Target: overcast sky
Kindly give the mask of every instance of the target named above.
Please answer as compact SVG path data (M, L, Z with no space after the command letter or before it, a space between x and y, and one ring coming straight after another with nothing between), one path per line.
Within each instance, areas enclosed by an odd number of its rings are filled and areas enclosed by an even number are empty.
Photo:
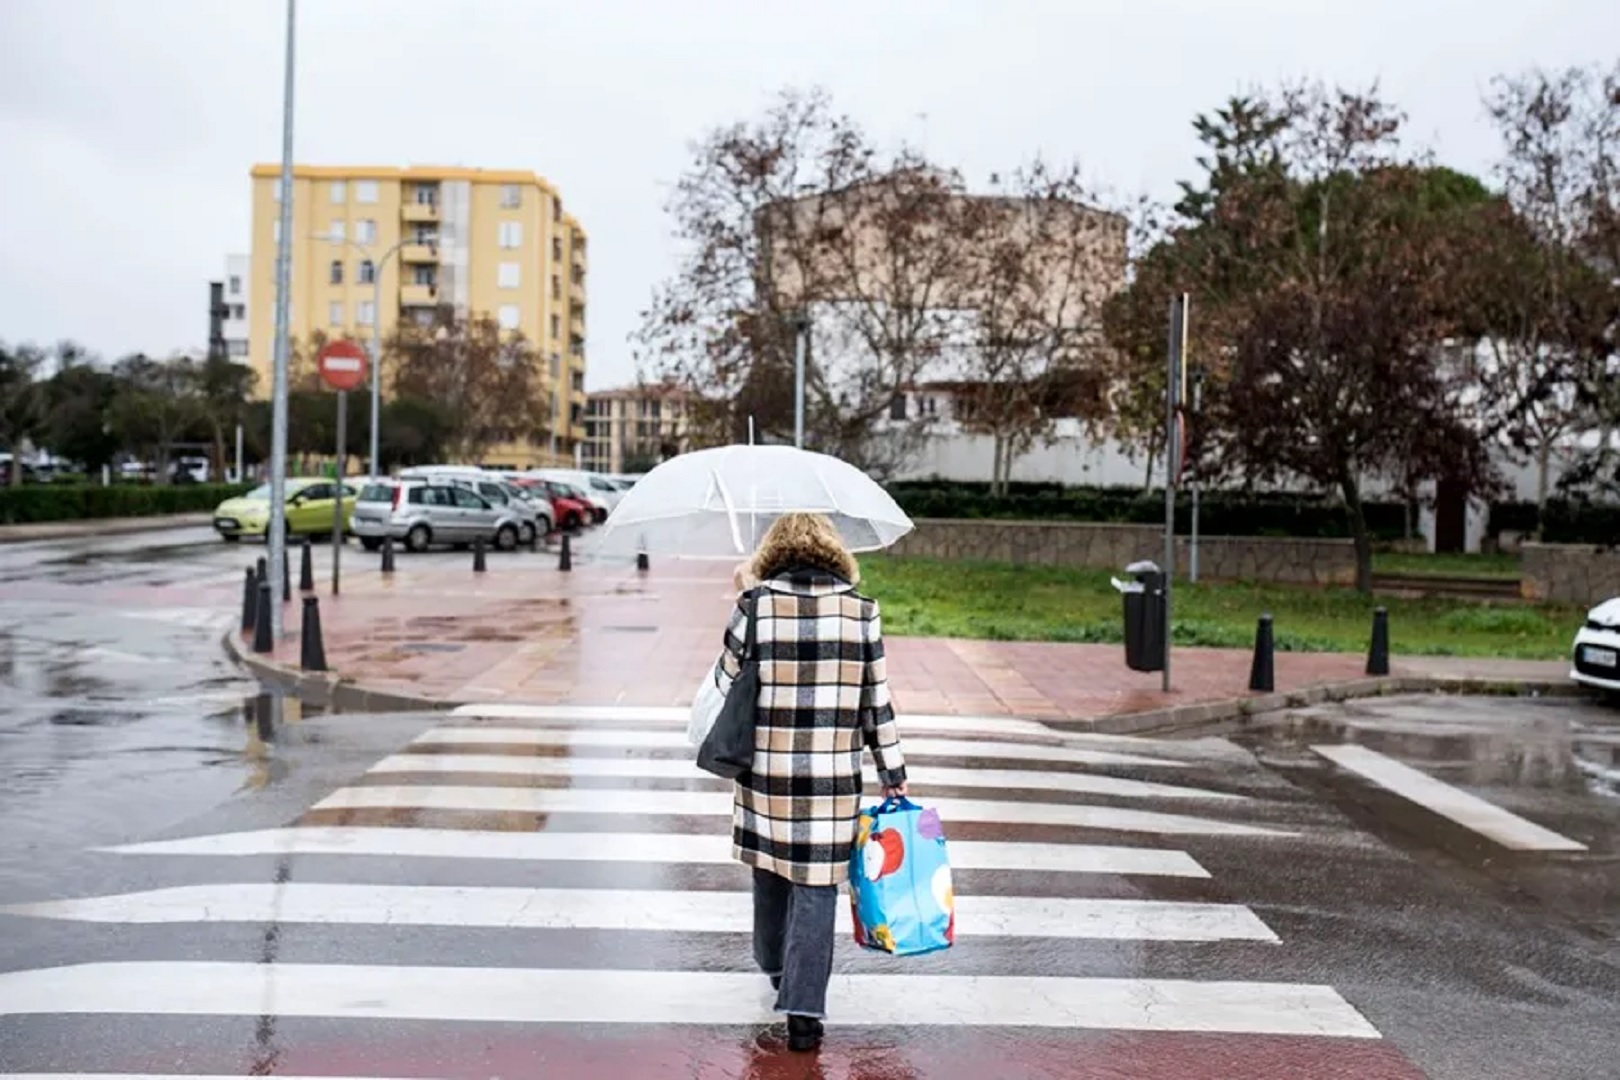
M714 125L759 113L776 87L821 83L880 140L910 139L977 182L1039 154L1081 161L1092 177L1121 191L1167 194L1192 165L1190 118L1248 84L1309 75L1358 86L1376 78L1411 115L1410 133L1456 167L1486 171L1497 147L1478 102L1492 74L1615 58L1620 31L1617 0L1182 0L573 0L301 0L299 14L295 157L305 163L446 164L535 170L552 179L591 234L589 385L597 389L634 376L626 335L674 256L662 205L692 140ZM223 255L248 246L250 163L280 159L284 0L0 0L0 340L48 343L69 336L106 355L203 347L206 336L206 282L221 276Z

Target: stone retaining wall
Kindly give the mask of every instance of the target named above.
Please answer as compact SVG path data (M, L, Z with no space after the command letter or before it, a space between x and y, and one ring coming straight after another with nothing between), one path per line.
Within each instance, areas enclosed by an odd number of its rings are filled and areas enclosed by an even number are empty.
M1521 589L1527 598L1565 603L1586 607L1620 595L1620 550L1582 545L1560 545L1525 542L1521 550Z
M1164 560L1163 529L1159 526L1104 523L918 519L915 530L890 549L895 556L1019 563L1121 571L1128 564L1141 559ZM1200 578L1219 580L1354 585L1355 573L1354 549L1351 540L1217 536L1199 538ZM1188 539L1178 536L1178 572L1185 572L1188 559Z

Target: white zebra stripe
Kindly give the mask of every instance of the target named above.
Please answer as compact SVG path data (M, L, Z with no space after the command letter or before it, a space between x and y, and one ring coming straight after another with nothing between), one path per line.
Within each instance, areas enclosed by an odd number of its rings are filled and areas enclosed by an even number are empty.
M542 861L627 862L655 864L719 865L733 863L729 835L525 832L376 827L304 826L128 844L100 849L119 854L198 856L319 855ZM1208 878L1209 873L1184 851L1118 846L951 840L950 861L956 870L1008 870Z
M768 985L758 974L715 972L179 962L111 962L0 973L0 1015L108 1015L261 1016L272 1001L276 1016L504 1023L600 1023L753 1025L773 1022ZM1378 1038L1378 1032L1330 986L1303 984L1156 979L834 974L829 989L829 1026L994 1026L1207 1032Z

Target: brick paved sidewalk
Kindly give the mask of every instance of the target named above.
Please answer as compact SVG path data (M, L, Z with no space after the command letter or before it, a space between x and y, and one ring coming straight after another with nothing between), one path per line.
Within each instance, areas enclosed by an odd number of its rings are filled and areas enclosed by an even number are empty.
M399 571L388 580L367 557L350 571L343 597L321 599L327 659L334 671L368 690L438 701L660 705L684 705L718 650L723 622L733 601L729 564L665 561L644 575L625 565L577 562L571 574L557 571L555 554L491 555L489 573L476 576L467 564L399 559ZM901 711L1082 720L1246 697L1250 658L1246 650L1178 648L1173 659L1174 693L1160 693L1160 676L1128 671L1119 646L973 641L892 637L888 640L892 688ZM1277 691L1283 693L1362 678L1364 660L1357 655L1277 653ZM299 655L296 635L280 645L272 659L295 666Z

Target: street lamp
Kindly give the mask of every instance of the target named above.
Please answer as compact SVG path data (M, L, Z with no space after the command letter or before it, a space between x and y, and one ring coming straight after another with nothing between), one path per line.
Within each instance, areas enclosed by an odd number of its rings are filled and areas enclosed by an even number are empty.
M371 367L369 468L371 480L379 476L380 393L380 377L382 353L380 340L382 305L382 282L387 261L404 247L420 242L413 238L402 238L384 251L380 258L373 256L370 248L356 240L331 234L317 235L316 239L353 248L372 264L374 297L370 339ZM434 244L428 243L429 248L437 248Z

